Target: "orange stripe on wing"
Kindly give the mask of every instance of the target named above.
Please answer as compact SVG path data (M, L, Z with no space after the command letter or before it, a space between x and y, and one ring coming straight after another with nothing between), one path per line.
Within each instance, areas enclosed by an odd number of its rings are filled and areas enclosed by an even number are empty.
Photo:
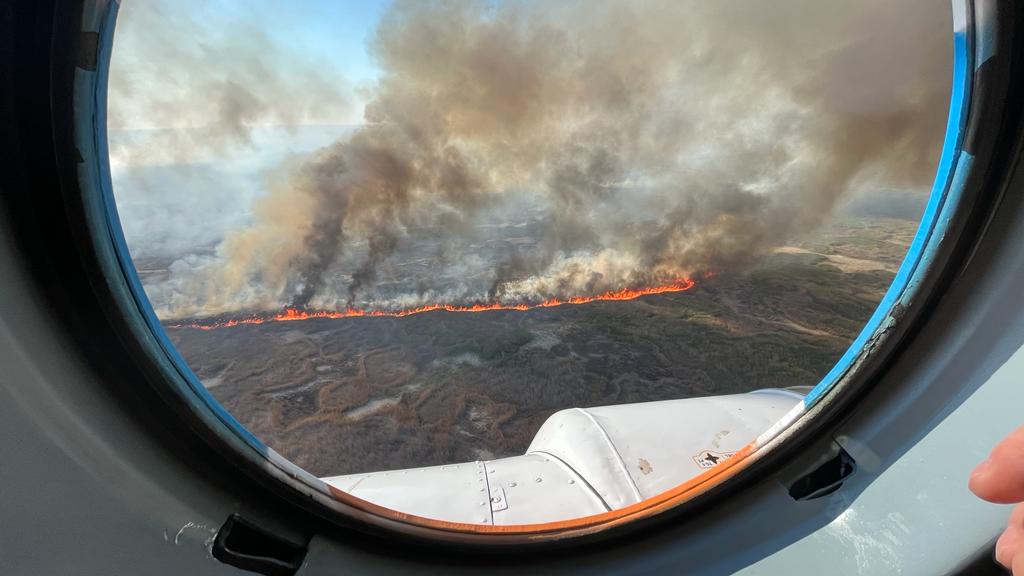
M647 518L679 505L720 484L744 468L743 464L755 451L755 443L750 443L725 461L665 492L626 507L594 515L559 521L531 524L507 525L490 525L453 522L423 517L391 509L354 496L328 484L331 494L338 500L357 509L390 520L420 528L426 528L463 534L525 536L529 539L588 534L620 525L629 521Z

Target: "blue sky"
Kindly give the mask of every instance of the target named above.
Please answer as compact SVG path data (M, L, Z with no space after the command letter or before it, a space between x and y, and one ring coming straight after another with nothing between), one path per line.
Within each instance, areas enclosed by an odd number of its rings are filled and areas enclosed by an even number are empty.
M279 39L306 54L312 59L317 60L327 58L343 67L348 81L358 83L373 79L377 72L367 53L366 44L382 15L391 4L391 0L292 0L285 2L270 0L258 0L250 2L225 2L210 4L209 16L222 21L227 25L238 16L238 11L244 11L246 16L262 22L266 30L272 30Z
M367 48L383 14L388 10L393 0L247 0L131 0L120 7L111 71L111 120L113 129L196 127L216 121L217 112L211 109L218 97L210 88L226 81L237 83L279 110L247 121L253 125L319 123L347 124L361 122L363 88L373 83L379 73ZM310 119L285 118L287 109L333 104L333 108ZM328 84L333 94L323 90Z
M125 0L120 9L115 40L108 107L115 120L109 132L116 194L127 234L135 249L182 252L191 247L207 245L248 220L251 201L266 192L266 171L336 140L353 124L361 121L363 104L358 87L373 84L378 72L366 48L390 0ZM215 94L207 89L228 78L262 95L261 74L248 74L251 64L268 64L276 80L269 104L279 110L295 107L298 99L314 105L321 95L307 91L301 76L312 70L337 88L337 95L344 103L309 120L284 117L273 110L244 122L250 126L244 139L207 138L221 133ZM170 219L166 215L186 213L187 217ZM254 63L239 64L254 53Z

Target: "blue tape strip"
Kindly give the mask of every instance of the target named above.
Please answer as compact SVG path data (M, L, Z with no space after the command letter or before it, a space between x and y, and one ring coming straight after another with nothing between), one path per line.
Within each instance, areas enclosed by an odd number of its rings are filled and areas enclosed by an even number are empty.
M914 239L890 287L868 322L838 362L804 398L805 405L809 407L818 401L853 365L864 352L865 345L877 334L885 329L890 313L896 304L906 301L912 296L932 260L949 223L959 204L964 180L969 172L973 159L960 149L967 122L971 75L968 70L971 57L966 30L956 30L954 34L954 57L952 90L947 128L937 172L927 206ZM964 10L968 8L961 2L957 2L953 9Z
M107 86L105 79L109 77L109 54L100 54L97 78L102 79L96 83L94 107L96 132L94 144L100 166L99 180L101 188L100 193L107 221L107 227L116 258L131 293L137 304L137 308L154 337L188 386L183 395L190 402L197 399L203 407L210 409L219 420L250 446L266 456L269 448L242 425L208 392L170 341L155 314L136 271L121 227L112 185L106 134L107 121L106 116ZM103 22L105 30L112 30L116 19L116 4L112 3ZM110 50L110 43L100 48L105 51ZM112 37L112 34L101 34L101 37Z

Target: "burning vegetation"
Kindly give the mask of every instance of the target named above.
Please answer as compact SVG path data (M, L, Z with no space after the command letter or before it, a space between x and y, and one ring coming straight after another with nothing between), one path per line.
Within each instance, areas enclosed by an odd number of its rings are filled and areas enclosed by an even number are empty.
M212 330L243 325L253 325L271 322L299 321L314 319L335 319L365 317L390 317L399 318L427 312L440 311L455 313L473 313L504 310L524 311L541 308L549 308L567 305L578 305L601 301L627 301L651 295L682 292L692 289L696 284L694 280L683 278L668 284L650 287L609 291L590 296L574 296L564 300L550 299L534 304L525 304L482 303L467 305L445 304L429 304L407 309L385 310L350 308L341 311L307 310L295 308L288 308L276 314L264 315L257 314L233 318L219 318L197 319L182 323L169 324L168 328L191 328L203 330Z

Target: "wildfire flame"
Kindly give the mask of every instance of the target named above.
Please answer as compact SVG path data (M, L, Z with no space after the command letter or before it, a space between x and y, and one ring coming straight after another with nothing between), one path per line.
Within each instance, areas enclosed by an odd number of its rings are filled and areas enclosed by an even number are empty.
M352 308L338 311L306 310L288 308L278 313L270 315L255 315L224 320L211 319L190 321L185 323L166 325L171 328L191 328L203 330L212 330L243 325L253 325L274 322L297 321L316 319L337 319L363 317L392 317L399 318L434 311L442 311L456 313L473 313L503 310L512 310L523 311L540 308L585 304L598 301L627 301L645 296L686 291L694 287L695 281L688 278L681 278L670 283L656 286L608 291L593 296L576 296L565 299L551 299L535 304L482 303L469 305L439 304L430 304L412 308L396 310L379 310Z

